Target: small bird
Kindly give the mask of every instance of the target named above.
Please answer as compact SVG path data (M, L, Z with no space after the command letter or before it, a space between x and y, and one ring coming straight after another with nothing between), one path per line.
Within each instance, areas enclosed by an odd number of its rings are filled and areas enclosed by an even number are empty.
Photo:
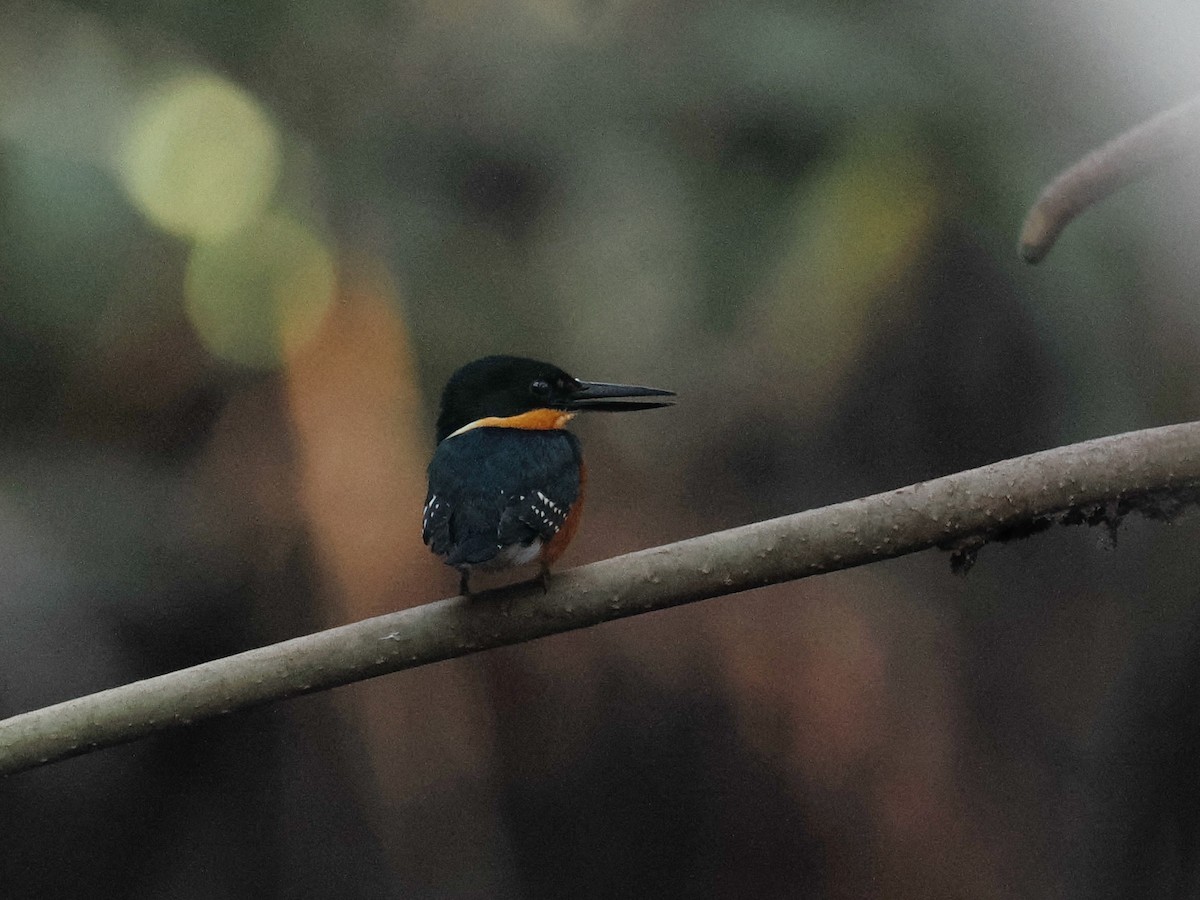
M436 429L437 446L428 469L428 493L423 515L423 541L460 574L460 593L469 594L469 578L473 570L500 570L538 562L545 585L550 565L563 553L577 529L583 504L586 473L578 439L564 427L580 411L629 411L664 407L672 401L648 399L676 396L671 391L639 386L581 381L552 364L513 356L488 356L465 365L454 373L444 389Z

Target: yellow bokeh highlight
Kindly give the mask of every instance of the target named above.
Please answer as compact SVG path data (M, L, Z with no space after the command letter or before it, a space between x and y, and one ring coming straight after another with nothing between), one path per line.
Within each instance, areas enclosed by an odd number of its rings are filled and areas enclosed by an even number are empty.
M271 214L220 241L198 244L190 254L185 279L185 305L191 324L207 348L216 356L241 365L262 368L275 367L313 338L335 294L336 272L332 253L314 232L284 215Z
M920 144L904 133L883 128L858 132L843 145L842 152L814 177L808 190L798 196L790 229L791 239L761 297L760 344L802 377L806 396L793 399L811 408L833 402L846 375L854 370L873 332L903 317L896 307L906 301L906 285L923 262L923 248L937 219L941 198Z
M234 84L213 74L180 76L158 87L138 103L119 142L116 162L123 183L134 204L155 224L187 239L217 240L250 223L267 207L279 177L281 165L281 141L276 129L254 98Z

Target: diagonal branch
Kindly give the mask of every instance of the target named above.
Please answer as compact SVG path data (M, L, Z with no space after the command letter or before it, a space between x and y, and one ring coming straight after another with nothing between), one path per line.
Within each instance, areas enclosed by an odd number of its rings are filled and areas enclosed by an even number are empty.
M1200 95L1159 114L1125 132L1092 152L1057 176L1043 191L1027 215L1019 240L1019 254L1029 263L1038 263L1047 255L1066 226L1088 207L1102 200L1124 185L1189 152L1200 152Z
M872 496L712 534L587 565L555 576L548 593L527 584L466 598L446 599L276 644L0 720L0 773L9 774L225 713L405 669L608 621L938 547L955 551L960 562L969 563L983 542L1031 534L1056 521L1116 524L1129 510L1165 517L1200 498L1200 422L1124 434L1037 453Z

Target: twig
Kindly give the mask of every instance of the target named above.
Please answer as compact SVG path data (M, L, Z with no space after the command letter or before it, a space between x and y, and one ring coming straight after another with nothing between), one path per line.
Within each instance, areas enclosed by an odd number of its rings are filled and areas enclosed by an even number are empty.
M448 599L313 634L0 720L0 773L12 773L213 716L401 670L616 619L938 547L972 555L983 541L1032 533L1053 520L1113 523L1129 509L1168 515L1180 502L1194 502L1200 486L1200 422L1135 432L1042 452L860 499L708 535L588 565L555 576L546 595L539 586L520 585L468 598Z
M1189 151L1200 151L1200 95L1137 125L1089 154L1056 177L1043 191L1027 215L1019 239L1019 253L1028 263L1037 264L1047 255L1065 227L1085 209L1105 198L1122 186L1154 170Z

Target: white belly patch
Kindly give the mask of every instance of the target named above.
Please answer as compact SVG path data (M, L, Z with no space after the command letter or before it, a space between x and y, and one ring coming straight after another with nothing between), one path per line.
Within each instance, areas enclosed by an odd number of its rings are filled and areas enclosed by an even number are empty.
M470 568L488 571L495 571L528 564L538 561L543 545L542 539L536 537L529 545L513 544L501 549L493 559Z

